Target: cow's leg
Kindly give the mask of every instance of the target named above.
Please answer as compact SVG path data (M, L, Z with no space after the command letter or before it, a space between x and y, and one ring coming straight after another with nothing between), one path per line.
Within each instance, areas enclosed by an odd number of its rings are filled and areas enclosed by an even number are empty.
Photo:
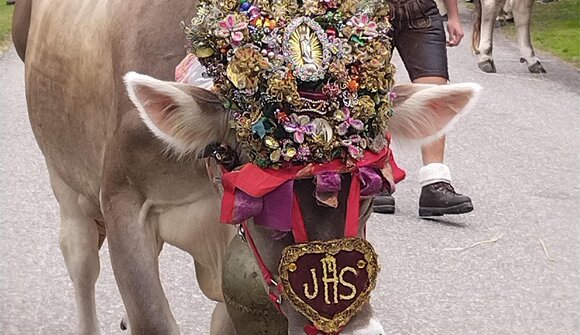
M73 283L79 317L79 334L99 334L99 324L96 313L95 294L95 286L100 270L99 249L102 239L99 235L98 225L94 219L86 216L80 208L79 203L83 197L66 185L55 173L51 173L50 178L53 191L59 203L61 223L60 232L60 246L68 271Z
M206 188L207 193L194 203L167 211L159 215L158 219L159 235L165 242L189 253L194 261L197 282L203 294L209 299L218 303L213 313L210 331L211 335L226 335L235 334L232 323L223 303L222 277L224 257L229 243L236 234L236 229L230 225L219 224L220 202L212 186L204 175L198 184L200 193Z
M495 73L496 69L492 55L493 45L493 33L495 22L500 10L506 0L481 0L481 28L480 41L478 49L480 55L478 65L481 70L488 73Z
M131 334L179 334L179 329L170 309L159 278L158 260L159 240L155 222L149 221L149 204L136 192L126 185L126 188L113 190L114 193L103 192L102 206L106 224L112 265L116 280L126 308Z
M237 335L232 321L226 309L225 303L219 302L216 306L212 314L210 329L210 335Z
M120 329L124 331L129 330L129 323L127 313L126 311L125 313L121 319L119 326ZM162 241L161 240L158 244L158 257L159 255L163 249L164 242Z
M199 262L195 261L196 276L198 281L198 284L204 295L210 299L218 302L212 314L210 329L210 335L234 335L236 334L233 323L227 312L225 304L223 302L223 295L221 287L221 273L216 273L209 268L203 265ZM221 264L223 256L221 252L217 261ZM216 268L221 270L221 265Z
M514 20L518 35L518 42L521 55L520 62L527 64L530 72L535 73L547 73L536 56L531 42L530 25L534 0L519 0L515 1L513 10Z
M498 17L498 21L502 22L502 26L507 24L508 23L512 23L514 22L513 13L513 6L514 0L507 0L502 8L500 12L500 16Z

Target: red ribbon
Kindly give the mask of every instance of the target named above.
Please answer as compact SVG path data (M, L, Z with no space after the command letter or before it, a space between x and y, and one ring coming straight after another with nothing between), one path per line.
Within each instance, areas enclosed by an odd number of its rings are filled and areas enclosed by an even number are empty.
M264 169L252 164L245 164L241 169L229 172L224 172L222 179L222 184L224 188L224 194L222 200L221 216L220 220L224 223L238 223L233 221L233 217L235 204L235 193L236 189L241 191L253 197L260 198L274 190L287 181L300 178L310 177L323 172L334 172L341 173L357 171L359 167L368 166L379 168L383 168L389 155L389 150L385 149L377 154L369 151L365 152L364 157L353 166L346 166L342 160L335 160L327 163L315 164L310 164L302 166L293 166L277 170L273 169ZM352 207L354 200L349 198L350 207ZM357 188L360 190L360 183ZM354 177L352 183L359 184L354 182Z

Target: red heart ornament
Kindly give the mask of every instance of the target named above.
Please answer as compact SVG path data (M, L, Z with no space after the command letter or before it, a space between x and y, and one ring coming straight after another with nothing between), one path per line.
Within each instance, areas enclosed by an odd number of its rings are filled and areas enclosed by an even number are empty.
M322 242L314 241L303 244L292 245L285 248L279 268L280 281L283 285L285 298L321 331L331 334L339 332L362 308L369 300L371 291L375 288L377 275L380 270L377 260L377 255L370 243L360 238L348 238Z

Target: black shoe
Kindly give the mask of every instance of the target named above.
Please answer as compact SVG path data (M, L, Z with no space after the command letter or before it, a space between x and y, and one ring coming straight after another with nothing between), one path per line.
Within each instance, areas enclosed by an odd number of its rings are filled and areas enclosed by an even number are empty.
M419 216L441 216L447 214L462 214L471 212L474 209L470 197L456 193L453 187L449 183L441 182L429 185L423 186L419 202Z
M384 192L373 199L373 212L377 213L386 214L393 214L395 211L395 200L389 192Z

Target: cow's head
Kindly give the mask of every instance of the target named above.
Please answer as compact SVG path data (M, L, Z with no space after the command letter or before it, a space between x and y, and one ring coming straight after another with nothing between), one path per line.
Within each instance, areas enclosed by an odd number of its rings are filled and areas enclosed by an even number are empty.
M217 95L205 89L177 83L161 81L144 75L129 73L125 78L129 95L138 109L142 119L154 134L179 156L201 153L209 143L226 143L231 146L236 147L234 134L228 121L228 115ZM345 237L346 218L353 213L351 199L356 199L356 213L359 224L354 235L364 239L364 226L371 212L371 197L351 198L353 179L361 177L350 172L324 175L330 179L334 178L335 193L320 194L317 185L324 182L319 175L313 176L306 173L290 180L296 198L286 199L283 194L273 201L295 201L299 208L277 204L268 207L265 202L254 203L250 196L240 199L252 203L247 206L256 220L267 221L273 217L294 216L300 212L308 241L322 241L339 240ZM457 120L480 89L477 84L455 84L442 86L422 85L402 85L394 87L394 114L389 122L389 132L400 141L424 144L439 137ZM278 282L277 275L284 249L296 243L295 234L275 224L251 225L251 235L265 264ZM341 330L340 334L378 335L383 333L380 323L372 317L372 309L366 302L359 310L358 314ZM289 334L300 334L309 322L303 315L295 310L295 305L284 300L281 308L289 321ZM348 286L349 276L346 270L343 282L342 298L350 296L354 288ZM255 180L246 180L243 184L263 184L270 181L266 175L257 175ZM315 294L314 286L303 287L311 297ZM286 183L269 193L265 197L288 185ZM325 288L319 287L317 292L323 296ZM251 173L241 178L252 178ZM312 279L304 281L313 283Z

